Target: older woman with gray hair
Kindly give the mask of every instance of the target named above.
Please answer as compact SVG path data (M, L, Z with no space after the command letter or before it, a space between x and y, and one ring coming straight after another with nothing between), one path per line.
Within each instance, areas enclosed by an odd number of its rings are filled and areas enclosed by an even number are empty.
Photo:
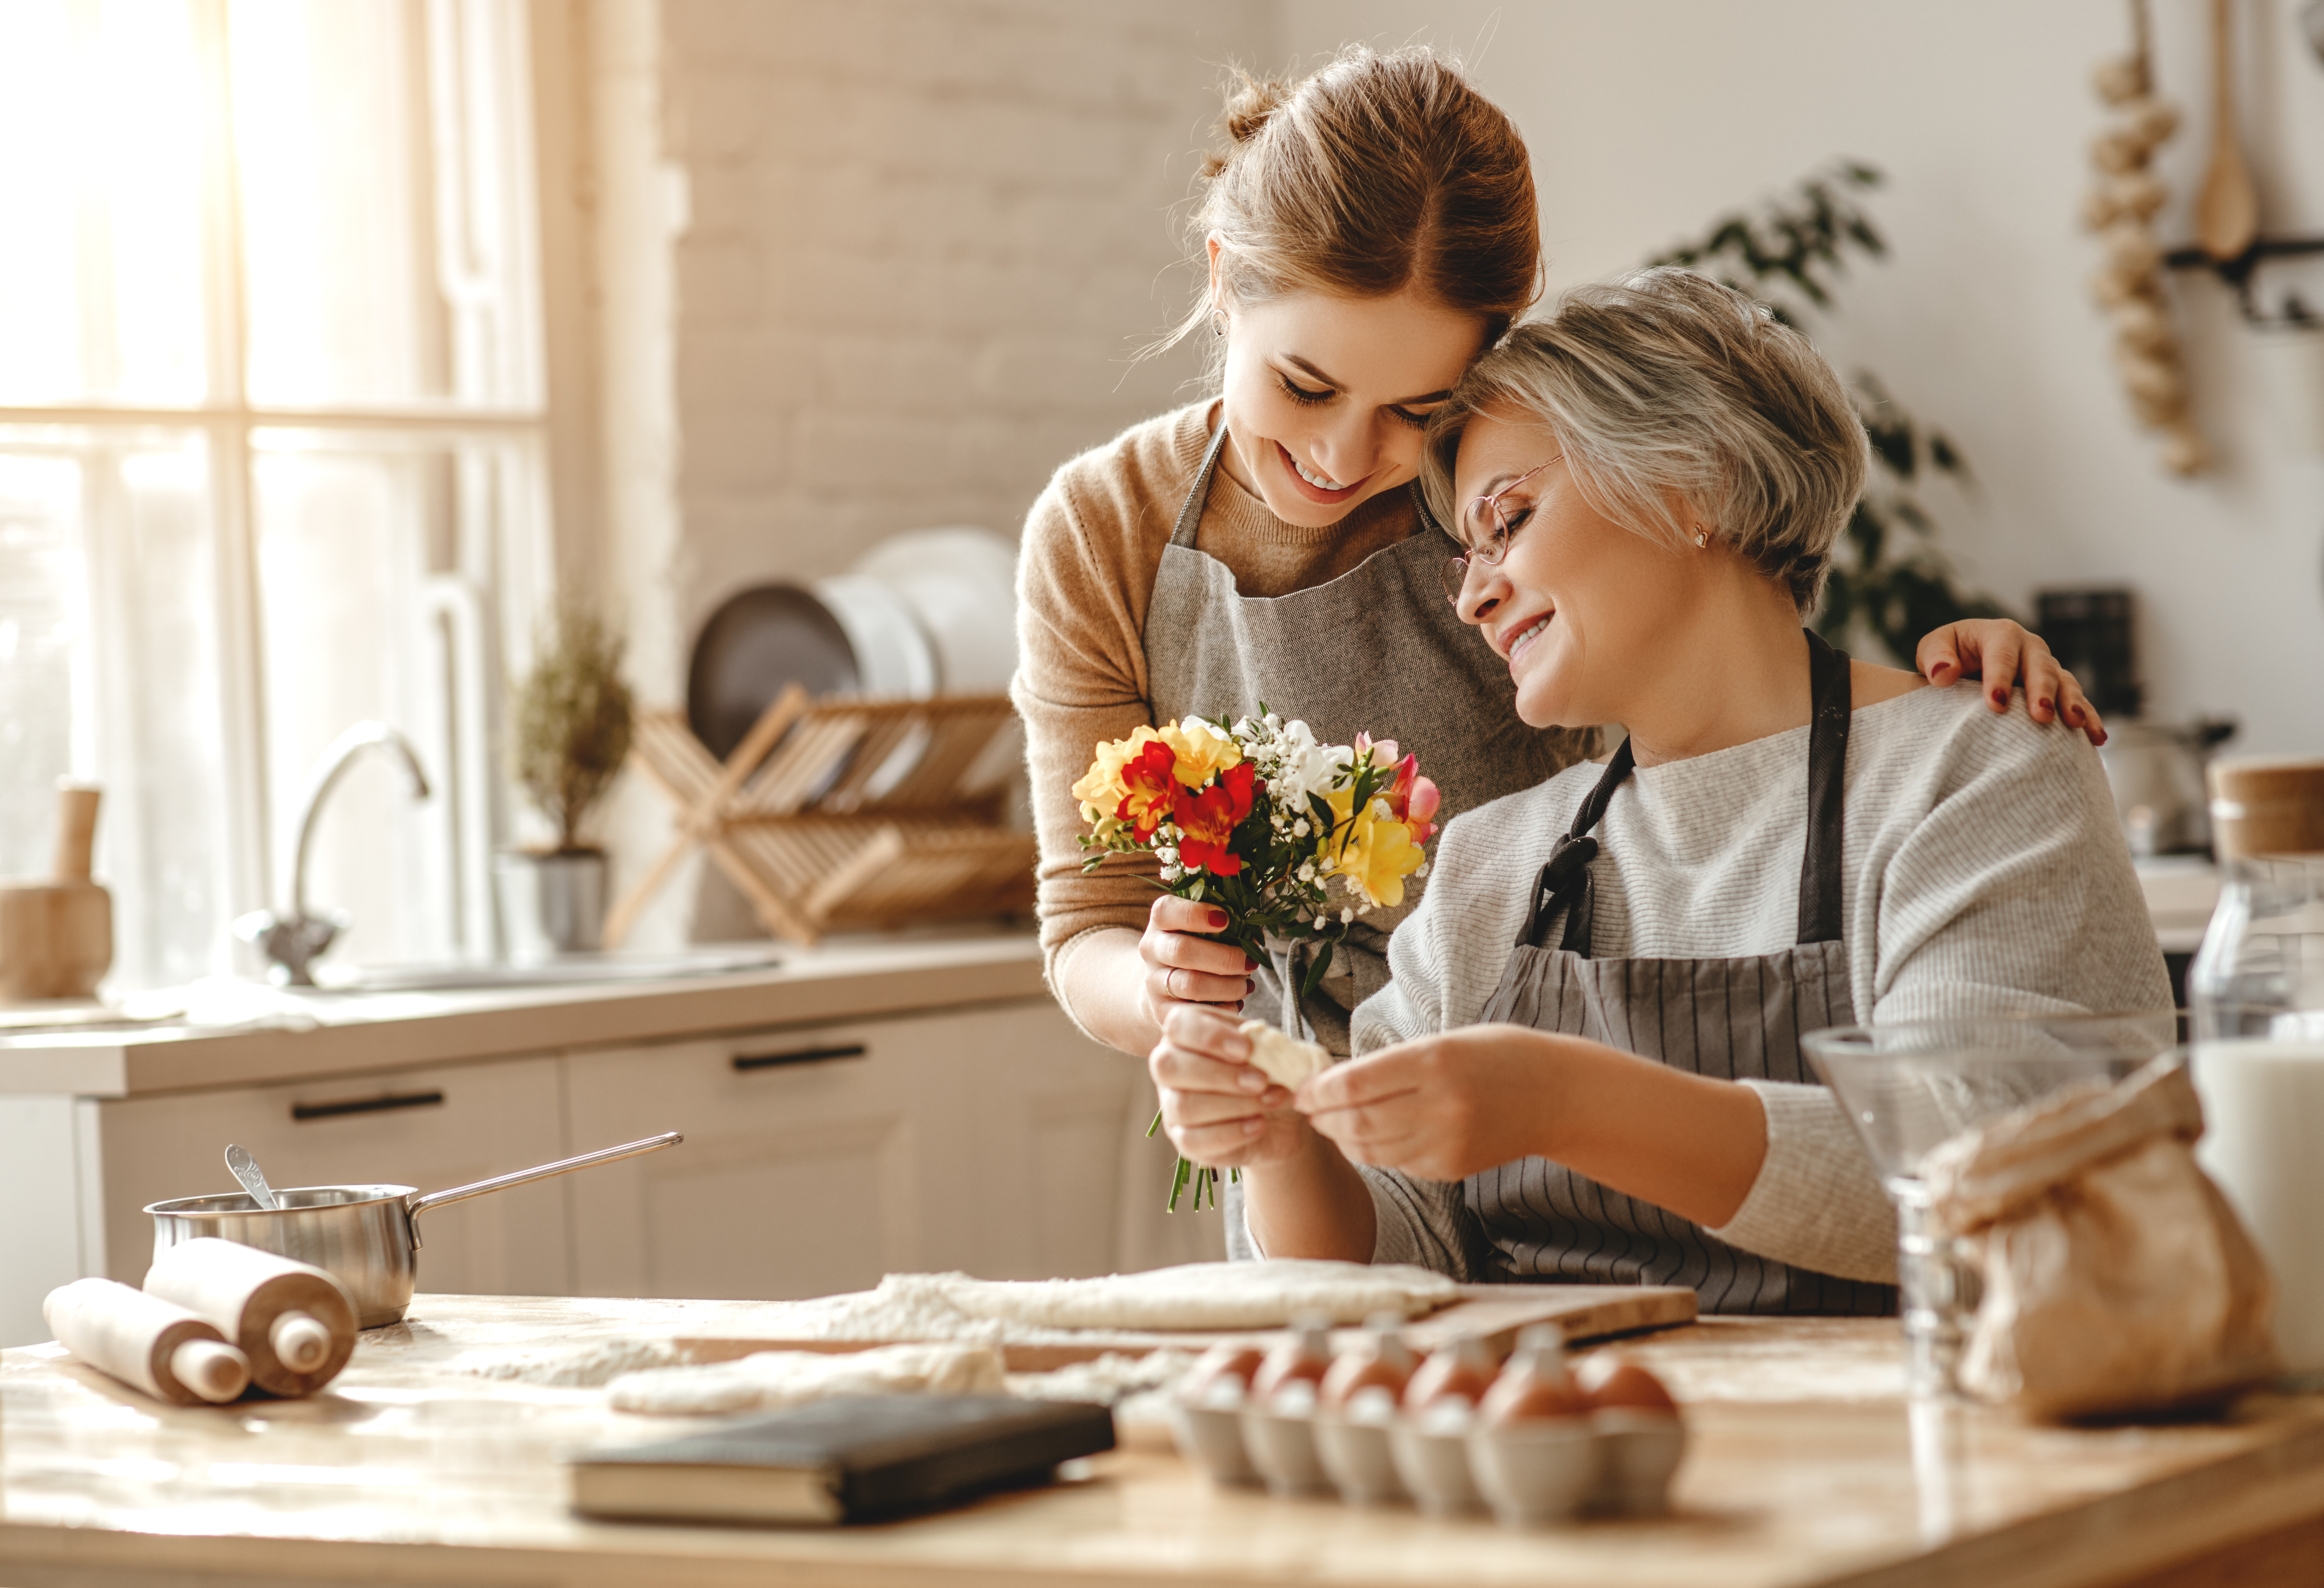
M1433 503L1466 548L1446 568L1446 592L1509 666L1517 715L1530 725L1624 724L1628 735L1606 763L1579 765L1453 820L1443 836L1425 900L1389 946L1390 983L1355 1011L1354 1058L1307 1082L1280 1119L1224 1144L1174 1130L1183 1151L1241 1164L1250 1234L1267 1255L1418 1261L1471 1280L1687 1283L1712 1312L1877 1312L1894 1309L1894 1217L1844 1117L1803 1062L1799 1034L1824 1026L1970 1013L2169 1010L2168 981L2099 766L2080 735L1984 710L1976 686L1927 687L1916 675L1853 661L1804 627L1867 474L1866 438L1836 374L1808 342L1747 298L1691 272L1664 268L1570 293L1552 319L1520 327L1471 370L1434 426L1425 471ZM1167 1088L1250 1092L1216 1014L1176 1011L1152 1066Z

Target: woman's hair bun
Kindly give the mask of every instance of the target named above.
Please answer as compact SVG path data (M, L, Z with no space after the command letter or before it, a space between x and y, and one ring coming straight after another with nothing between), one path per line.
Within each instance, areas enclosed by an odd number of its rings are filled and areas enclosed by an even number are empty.
M1239 146L1258 136L1276 113L1288 104L1296 91L1296 85L1276 78L1256 78L1239 68L1233 69L1218 127L1231 145ZM1214 178L1225 170L1232 157L1232 149L1213 152L1206 157L1200 174L1205 179Z

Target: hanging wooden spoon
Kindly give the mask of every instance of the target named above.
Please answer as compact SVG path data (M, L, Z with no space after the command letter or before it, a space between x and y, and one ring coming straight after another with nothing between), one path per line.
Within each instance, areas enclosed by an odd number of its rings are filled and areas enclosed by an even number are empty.
M2214 64L2214 129L2210 161L2195 203L2197 241L2212 259L2224 262L2238 259L2250 248L2258 232L2258 194L2236 138L2230 11L2235 0L2212 0L2212 24Z

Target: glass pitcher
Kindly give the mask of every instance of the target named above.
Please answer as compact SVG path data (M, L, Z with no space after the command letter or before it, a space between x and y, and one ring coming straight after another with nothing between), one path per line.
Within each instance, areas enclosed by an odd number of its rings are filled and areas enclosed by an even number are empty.
M2210 768L2213 828L2223 878L2220 900L2188 977L2194 1039L2193 1072L2207 1119L2198 1159L2236 1206L2275 1274L2279 1288L2276 1334L2290 1373L2308 1385L2324 1387L2324 762L2233 759Z

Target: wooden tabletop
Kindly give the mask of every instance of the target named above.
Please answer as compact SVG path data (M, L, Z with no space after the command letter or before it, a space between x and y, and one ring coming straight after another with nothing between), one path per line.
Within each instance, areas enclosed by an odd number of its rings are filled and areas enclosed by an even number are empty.
M1100 1458L1059 1488L991 1499L954 1513L852 1530L733 1529L585 1523L566 1510L562 1452L699 1426L607 1412L601 1392L492 1380L448 1366L464 1353L605 1340L644 1332L707 1335L751 1334L751 1303L420 1297L406 1324L366 1334L346 1374L314 1399L168 1408L76 1364L55 1345L0 1353L0 1583L20 1587L292 1583L521 1584L1065 1585L1106 1583L1603 1584L1752 1588L1758 1584L2044 1584L2255 1581L2288 1566L2324 1582L2324 1399L2251 1398L2225 1421L2063 1430L2027 1426L2001 1413L1907 1407L1894 1322L1713 1319L1627 1342L1685 1402L1694 1441L1667 1521L1588 1524L1543 1533L1217 1490L1169 1454L1141 1445ZM2168 1568L2204 1556L2210 1574L2183 1577Z

